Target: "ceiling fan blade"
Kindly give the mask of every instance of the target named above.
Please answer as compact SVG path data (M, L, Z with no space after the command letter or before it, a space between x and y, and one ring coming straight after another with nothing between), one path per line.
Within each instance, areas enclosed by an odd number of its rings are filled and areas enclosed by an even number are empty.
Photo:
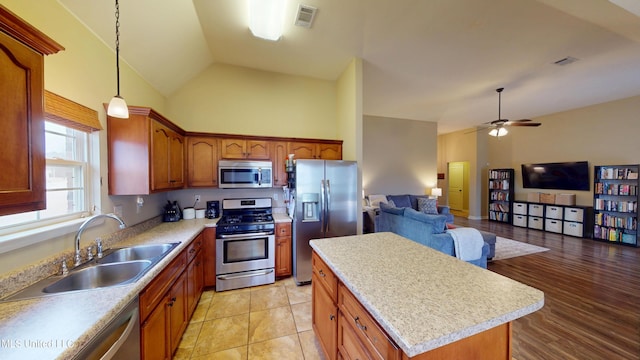
M527 119L520 119L518 120L509 120L507 121L511 123L518 122L529 122L533 120Z
M536 127L542 125L541 123L536 123L530 122L532 123L526 122L521 123L517 122L510 122L505 124L505 125L510 126L519 126Z

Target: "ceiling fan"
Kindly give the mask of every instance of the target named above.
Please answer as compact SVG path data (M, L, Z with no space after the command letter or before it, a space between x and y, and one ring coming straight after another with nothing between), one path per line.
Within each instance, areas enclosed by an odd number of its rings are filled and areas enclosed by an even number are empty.
M498 119L490 122L484 123L490 125L487 127L492 128L489 132L489 135L497 137L503 136L509 133L505 126L521 126L536 127L541 125L541 123L531 122L531 119L510 120L501 118L501 94L504 88L499 88L495 90L497 91L499 98L498 115Z

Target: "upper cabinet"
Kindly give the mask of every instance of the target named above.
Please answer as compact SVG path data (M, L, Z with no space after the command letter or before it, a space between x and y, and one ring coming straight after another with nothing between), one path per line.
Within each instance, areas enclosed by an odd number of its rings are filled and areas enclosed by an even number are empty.
M219 140L213 137L195 136L189 136L187 139L187 170L188 174L187 181L188 187L218 187L218 150Z
M288 151L288 143L284 141L273 141L271 155L272 153L273 171L273 186L276 187L287 186L287 175L285 165L285 160L287 159Z
M220 138L221 148L221 159L241 159L264 160L270 160L269 142L265 140L253 140L237 138Z
M0 165L5 171L0 172L0 215L5 215L44 209L46 205L44 112L44 55L54 54L64 49L63 47L0 5L0 80L0 121L2 125L0 140L2 147L0 154Z
M164 117L150 108L129 106L130 117L126 119L107 117L108 154L109 158L109 195L140 195L183 188L185 183L185 144L184 131Z
M295 155L294 159L312 159L335 160L342 160L342 146L341 142L335 143L337 142L289 142L289 153Z

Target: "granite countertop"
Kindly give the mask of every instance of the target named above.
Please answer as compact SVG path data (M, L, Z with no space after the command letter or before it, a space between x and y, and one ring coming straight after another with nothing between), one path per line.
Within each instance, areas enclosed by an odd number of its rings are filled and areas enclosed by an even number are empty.
M392 233L375 233L371 234L313 240L309 241L312 247L404 352L411 357L489 329L516 319L536 311L544 306L544 294L539 290L447 255Z
M142 244L181 242L174 249L140 279L132 284L107 288L65 293L39 298L18 301L0 302L0 359L67 359L72 357L105 326L167 265L206 227L214 227L218 219L195 219L169 223L162 223L140 234L124 240L113 247L119 247Z
M288 215L285 213L273 213L272 215L275 223L281 223L292 222L292 218Z

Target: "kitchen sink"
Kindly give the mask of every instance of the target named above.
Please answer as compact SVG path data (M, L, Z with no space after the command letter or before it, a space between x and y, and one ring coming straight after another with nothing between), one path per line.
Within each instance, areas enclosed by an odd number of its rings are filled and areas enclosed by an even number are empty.
M135 281L147 268L151 266L151 261L147 260L135 260L137 261L117 262L92 266L73 272L41 290L45 293L57 293L70 291L91 289L131 283Z
M152 244L150 245L141 245L117 249L109 253L102 258L95 260L101 264L116 263L129 261L144 260L152 260L166 253L178 244Z
M106 250L104 257L92 260L72 270L66 275L54 275L40 281L0 301L11 301L42 297L76 291L84 291L93 289L124 285L134 283L143 276L180 243L175 243L142 245Z

